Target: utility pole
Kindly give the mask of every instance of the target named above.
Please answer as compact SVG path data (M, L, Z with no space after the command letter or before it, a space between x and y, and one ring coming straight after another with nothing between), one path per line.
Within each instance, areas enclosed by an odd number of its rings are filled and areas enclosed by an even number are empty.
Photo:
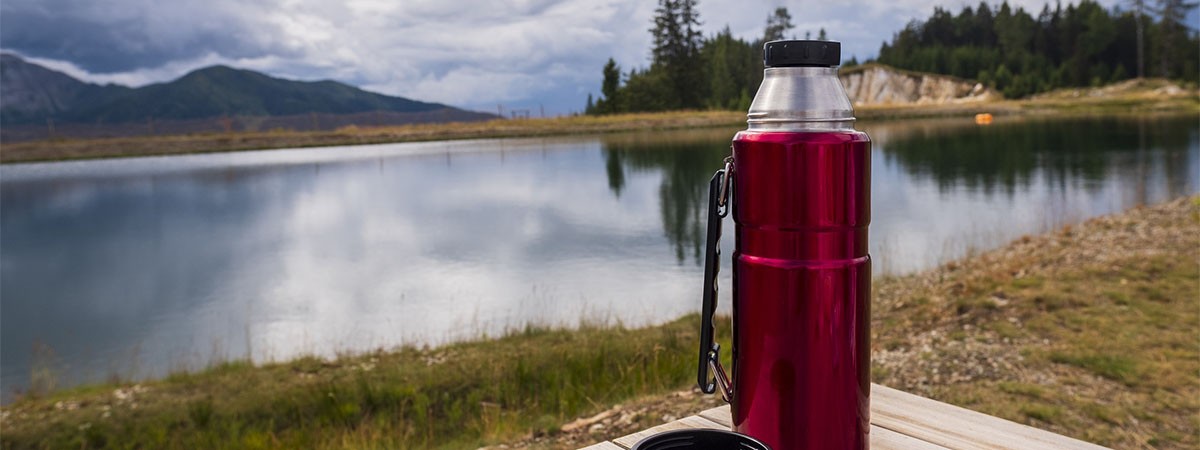
M47 117L48 140L49 139L53 139L54 137L54 127L53 118L49 117Z
M540 112L540 116L541 118L545 118L544 105L545 104L539 104Z

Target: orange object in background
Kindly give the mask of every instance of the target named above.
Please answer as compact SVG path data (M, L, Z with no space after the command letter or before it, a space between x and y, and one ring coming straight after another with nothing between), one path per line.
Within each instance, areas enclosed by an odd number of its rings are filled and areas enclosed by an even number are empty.
M981 113L975 115L975 122L980 125L987 125L993 123L993 116L989 113Z

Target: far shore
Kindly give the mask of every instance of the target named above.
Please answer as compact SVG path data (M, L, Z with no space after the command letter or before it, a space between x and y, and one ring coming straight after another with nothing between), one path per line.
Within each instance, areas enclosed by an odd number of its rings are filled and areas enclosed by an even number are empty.
M58 139L5 143L0 148L0 164L45 161L166 155L292 148L489 138L532 137L610 133L614 132L745 126L745 112L709 110L525 119L504 119L482 122L427 124L373 127L346 127L329 131L295 131L285 130L85 139ZM1096 95L1104 88L1063 90L1029 99L955 103L855 107L858 120L880 120L937 117L971 117L982 112L998 116L1027 115L1051 115L1200 114L1200 97L1194 89L1167 95L1151 90Z

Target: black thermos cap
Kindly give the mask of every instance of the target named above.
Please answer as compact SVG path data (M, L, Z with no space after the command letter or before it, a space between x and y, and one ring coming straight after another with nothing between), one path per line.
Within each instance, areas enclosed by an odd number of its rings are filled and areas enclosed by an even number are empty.
M768 68L773 67L831 67L840 65L840 42L832 41L806 40L779 40L764 43L764 66Z

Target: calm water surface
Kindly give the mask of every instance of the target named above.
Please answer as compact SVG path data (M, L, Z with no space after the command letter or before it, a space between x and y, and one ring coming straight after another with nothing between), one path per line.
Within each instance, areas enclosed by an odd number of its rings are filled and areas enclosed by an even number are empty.
M6 400L47 374L61 386L114 377L141 378L248 356L261 361L494 335L530 323L572 326L582 321L642 325L666 321L699 309L704 202L707 181L728 151L733 129L581 137L440 142L1 166L0 173L0 386ZM1200 141L1196 117L1183 118L1006 120L984 128L962 119L859 124L874 137L871 248L877 275L910 273L1033 233L1134 206L1198 192ZM726 226L726 256L731 250L733 226Z

